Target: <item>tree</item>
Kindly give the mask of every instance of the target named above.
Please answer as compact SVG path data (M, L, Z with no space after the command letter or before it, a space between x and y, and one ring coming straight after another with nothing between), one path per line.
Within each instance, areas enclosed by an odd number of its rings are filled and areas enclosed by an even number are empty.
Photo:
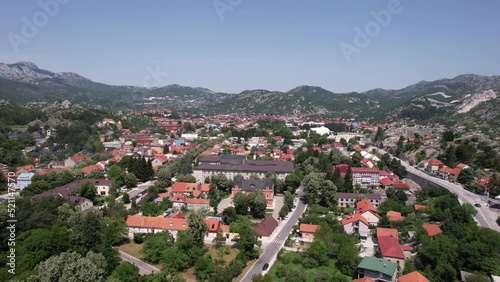
M353 183L353 177L352 170L350 166L348 166L348 169L344 178L343 192L354 192Z
M251 209L252 213L255 218L264 218L265 216L266 209L267 205L267 201L264 195L262 190L257 190L254 194L253 192L254 197L252 202L250 204Z
M343 191L344 187L343 188L344 182L344 181L342 177L341 176L340 169L337 167L336 167L333 174L332 181L335 185L339 191Z
M158 263L163 257L163 253L174 244L174 239L170 232L166 231L165 232L161 232L147 235L144 241L144 244L141 252L146 260L154 263Z
M105 179L105 177L104 172L103 172L99 170L95 169L93 170L88 174L86 178L93 179Z
M91 250L95 250L102 242L103 219L101 211L95 210L91 210L84 213L77 212L73 214L68 220L69 225L72 231L72 236L71 240L77 250L81 253L86 253Z
M257 235L255 232L248 223L242 226L242 227L239 231L239 235L238 246L240 253L244 254L247 258L252 259L257 257L258 256L258 252L254 249L255 244L258 244Z
M136 175L135 177L134 173L127 173L124 179L124 184L129 188L134 187L136 186L138 181Z
M129 262L121 262L115 269L112 273L111 278L124 282L131 282L140 281L140 276L138 267Z
M188 215L188 223L189 227L188 231L193 237L195 241L195 245L199 248L203 248L204 244L204 239L206 234L208 230L208 226L205 222L205 218L208 213L208 211L204 209L193 211Z
M190 263L190 258L187 253L182 250L177 246L172 246L174 247L169 248L164 252L164 256L162 262L162 269L170 273L174 272L181 271L189 267Z
M173 177L173 173L167 168L162 168L158 170L157 174L158 180L163 181L169 183L171 183L171 178Z
M103 235L103 240L105 244L111 246L121 242L127 234L127 227L123 218L114 218L104 217L104 224L102 233Z
M220 248L221 247L225 244L226 240L226 238L223 233L221 229L218 229L217 232L216 237L214 239L215 244L216 248Z
M164 145L163 150L163 154L168 154L169 152L169 146L168 145Z
M127 193L124 193L122 199L125 204L127 204L131 202L130 197L131 196Z
M336 198L337 188L332 181L328 180L324 180L322 181L321 190L321 201L322 206L329 207L335 206L336 204Z
M304 186L304 192L306 196L311 203L316 203L320 200L318 198L320 194L321 185L326 174L313 172L305 176L303 180Z
M209 255L207 256L202 256L197 259L195 266L195 274L198 280L200 281L204 281L208 279L213 273L215 273L216 269L211 256Z
M96 186L89 182L85 182L79 187L81 188L76 189L73 193L77 196L83 197L89 199L89 200L94 201L97 194Z
M361 167L362 165L362 161L363 157L362 157L361 153L356 151L351 157L352 161L352 166L357 167Z
M273 280L269 274L264 275L260 274L253 275L251 281L254 282L273 282Z
M318 266L324 266L328 265L329 261L328 256L328 250L324 243L322 241L316 240L311 244L306 253L307 257L313 260L317 263Z
M353 276L356 270L358 264L360 260L359 255L359 251L354 246L350 245L344 245L344 246L340 248L340 250L338 254L336 265L339 270L344 274L349 276Z
M442 140L446 142L450 142L454 141L455 135L453 131L449 130L442 132Z
M480 273L473 273L470 275L466 277L465 282L490 282L490 279L484 275Z
M234 202L235 210L237 214L246 215L248 212L249 206L248 197L244 194L240 192L238 192L234 197Z
M195 183L196 182L196 178L192 175L191 174L187 174L185 175L178 175L176 178L176 179L178 182L182 182Z
M109 178L114 180L120 177L123 171L121 167L117 164L114 164L107 170L107 174Z
M457 180L460 183L464 185L467 185L473 182L474 181L474 177L473 173L471 169L463 169L460 173Z
M59 281L63 282L78 281L104 281L106 270L106 259L100 254L90 252L84 257L75 252L65 252L55 256L54 256L41 263L37 267L37 274L31 277L30 280L35 281Z
M236 220L237 216L237 215L236 211L234 207L228 207L222 212L222 216L225 223L229 225Z
M379 141L383 141L385 137L385 133L383 129L380 127L378 127L377 130L376 134L374 138L375 143L376 142Z

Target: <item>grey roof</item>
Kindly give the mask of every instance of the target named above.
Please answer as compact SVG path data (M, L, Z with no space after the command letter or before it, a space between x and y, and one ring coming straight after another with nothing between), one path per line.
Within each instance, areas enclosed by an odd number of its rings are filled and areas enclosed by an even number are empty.
M342 198L347 199L355 199L360 195L357 193L345 193L341 192L336 194L338 199Z
M71 196L76 189L80 188L82 184L87 182L91 183L95 185L106 185L111 187L112 183L112 181L111 180L99 179L80 179L82 180L75 181L59 187L49 190L37 195L33 196L32 199L33 199L50 196L57 197L62 197L67 198Z
M373 194L366 194L366 198L370 200L380 200L382 199L381 195L376 193L371 193Z
M232 156L227 156L219 157L219 162L213 157L206 157L201 159L199 165L193 169L197 170L218 171L253 172L264 172L272 171L280 173L292 173L294 170L294 166L292 162L286 161L274 161L252 160L246 160L245 156L239 156L236 155Z
M271 178L267 178L263 180L259 179L245 179L242 177L240 177L234 180L234 186L238 186L240 188L244 191L249 192L254 192L258 190L263 190L267 187L273 189L273 182Z

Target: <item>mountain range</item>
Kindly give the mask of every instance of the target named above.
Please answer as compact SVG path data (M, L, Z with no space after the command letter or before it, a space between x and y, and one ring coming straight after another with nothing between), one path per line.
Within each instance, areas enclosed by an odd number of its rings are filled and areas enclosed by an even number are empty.
M0 99L7 99L21 104L36 101L47 101L68 100L72 102L94 107L107 108L115 110L133 108L156 107L165 107L177 110L197 110L208 113L268 114L291 115L323 115L354 118L371 118L375 120L385 120L414 119L418 121L438 121L463 120L465 116L474 120L499 122L500 115L492 106L500 103L500 76L483 76L471 74L460 75L454 78L420 82L398 90L375 89L363 92L335 93L317 86L299 86L286 92L263 90L265 89L247 90L237 94L215 92L205 88L180 86L175 84L162 87L148 88L132 86L117 86L94 82L78 74L69 72L57 73L38 68L33 62L18 62L13 64L0 63Z

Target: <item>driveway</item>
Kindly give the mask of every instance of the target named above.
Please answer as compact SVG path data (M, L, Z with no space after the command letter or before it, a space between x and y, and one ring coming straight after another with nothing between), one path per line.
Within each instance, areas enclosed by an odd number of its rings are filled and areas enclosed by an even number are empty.
M374 244L373 240L371 236L368 236L364 243L362 240L361 243L361 251L359 255L360 257L364 257L373 256L375 248L374 249Z
M231 206L231 197L229 194L229 196L221 200L219 204L218 205L217 210L220 215L223 211L225 209L230 206Z

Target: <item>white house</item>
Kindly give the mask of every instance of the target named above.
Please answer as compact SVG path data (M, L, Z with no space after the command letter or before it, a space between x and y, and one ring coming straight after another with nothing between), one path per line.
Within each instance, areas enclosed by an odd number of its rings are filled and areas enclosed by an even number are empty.
M133 237L134 233L139 233L143 234L160 232L167 231L169 232L176 238L178 231L188 229L188 224L187 219L183 218L174 218L154 217L135 215L131 215L127 217L126 223L128 227L128 233L129 237Z
M358 213L353 214L349 216L341 220L341 226L342 224L346 233L352 235L357 235L362 238L366 238L368 237L370 232L369 228L369 224L366 218L365 218Z
M18 176L17 181L17 188L18 190L22 190L26 187L31 184L32 180L32 177L36 174L29 172L27 173L22 173Z

